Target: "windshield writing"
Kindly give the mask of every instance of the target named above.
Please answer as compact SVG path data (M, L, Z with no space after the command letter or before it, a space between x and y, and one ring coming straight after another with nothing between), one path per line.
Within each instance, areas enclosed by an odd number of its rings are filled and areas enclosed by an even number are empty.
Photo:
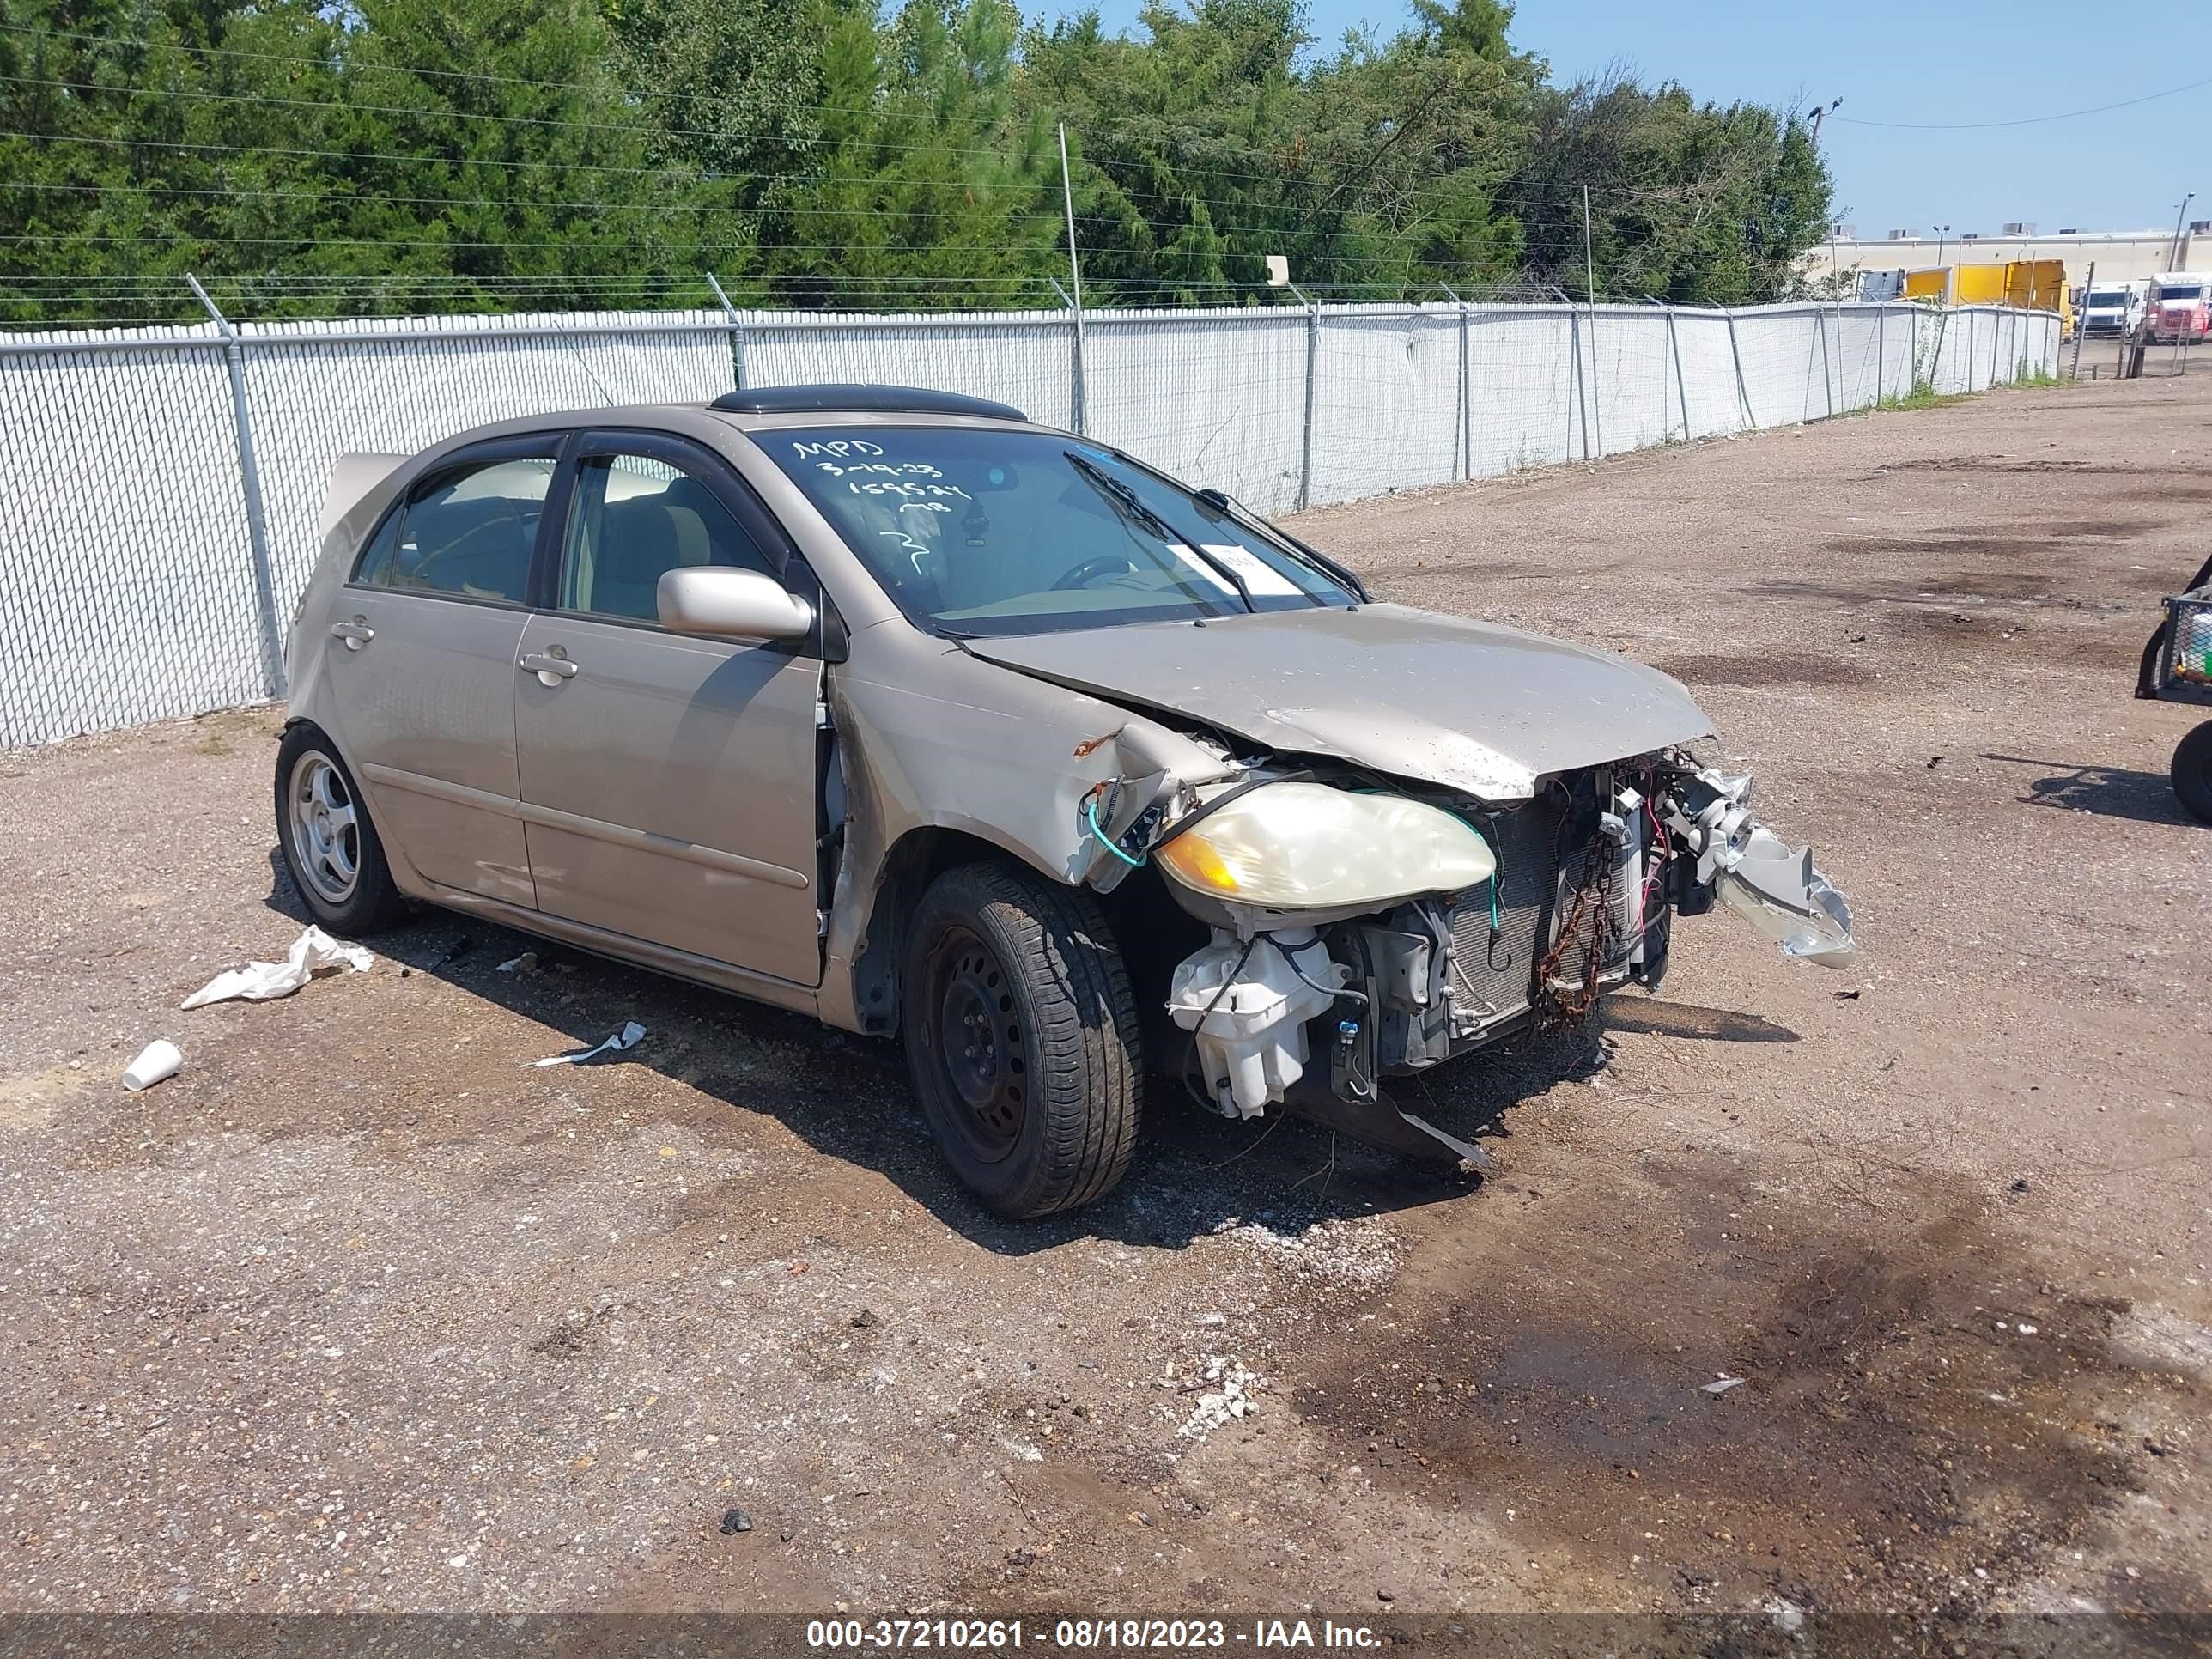
M921 624L950 635L1021 634L1349 603L1353 597L1326 574L1191 494L1099 446L1048 434L986 428L883 427L762 431L756 440L824 515L904 612Z

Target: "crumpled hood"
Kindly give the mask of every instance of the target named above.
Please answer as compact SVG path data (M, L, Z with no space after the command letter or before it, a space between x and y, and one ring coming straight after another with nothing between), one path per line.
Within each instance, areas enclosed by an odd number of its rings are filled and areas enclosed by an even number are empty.
M1494 801L1531 797L1541 775L1637 755L1711 734L1712 725L1678 681L1618 655L1526 632L1387 604L1284 611L1191 623L1157 623L963 643L974 656L1105 698L1187 716L1278 750L1330 756Z

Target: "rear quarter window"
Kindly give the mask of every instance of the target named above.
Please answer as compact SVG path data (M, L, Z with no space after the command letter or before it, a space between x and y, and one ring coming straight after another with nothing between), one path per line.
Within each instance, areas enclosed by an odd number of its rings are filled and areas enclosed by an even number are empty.
M551 458L530 457L497 460L447 473L417 486L365 550L355 579L395 589L508 603L525 602L538 524L556 467Z
M391 565L398 540L399 525L404 508L396 508L388 513L370 539L358 555L350 580L359 585L389 586Z

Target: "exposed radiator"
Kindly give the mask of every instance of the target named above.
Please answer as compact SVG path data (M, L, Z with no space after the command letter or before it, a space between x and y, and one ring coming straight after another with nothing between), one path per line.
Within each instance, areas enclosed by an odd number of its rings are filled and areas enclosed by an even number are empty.
M1534 965L1551 944L1538 933L1548 916L1556 928L1571 906L1571 895L1560 892L1559 825L1566 807L1554 797L1543 797L1498 816L1493 822L1493 846L1499 860L1498 935L1493 946L1489 889L1477 889L1449 917L1457 967L1450 981L1456 1000L1476 1013L1485 1025L1523 1012L1531 1000ZM1637 896L1626 852L1616 882L1615 938L1626 942L1636 920ZM1595 927L1595 915L1587 907L1558 970L1564 977L1578 978L1583 967L1583 945ZM1564 850L1569 872L1580 878L1586 845L1579 841Z

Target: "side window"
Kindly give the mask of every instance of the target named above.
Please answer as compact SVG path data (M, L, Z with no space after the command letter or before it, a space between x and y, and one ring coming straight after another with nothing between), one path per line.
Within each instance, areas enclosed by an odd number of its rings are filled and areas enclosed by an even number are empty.
M399 526L404 509L396 508L388 514L357 559L352 580L356 584L389 586L392 578L392 567L399 537Z
M562 561L560 605L562 610L647 621L658 620L658 580L669 569L694 566L726 566L775 574L775 565L733 515L713 495L702 480L675 464L649 455L620 453L586 458L578 469Z
M398 539L385 574L376 580L401 591L441 592L482 599L526 602L533 544L556 464L550 458L525 458L491 462L437 477L412 495L398 520Z

